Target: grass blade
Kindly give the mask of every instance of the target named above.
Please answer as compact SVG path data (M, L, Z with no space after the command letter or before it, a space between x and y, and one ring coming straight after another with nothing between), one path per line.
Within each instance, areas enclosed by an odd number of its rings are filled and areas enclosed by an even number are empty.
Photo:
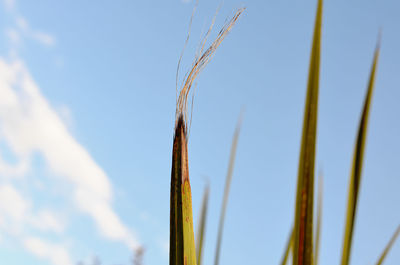
M179 116L175 130L173 149L172 169L171 178L170 225L170 265L196 265L196 259L193 228L192 207L191 191L189 177L187 149L187 143L185 123L182 115Z
M322 210L323 194L323 175L322 172L319 176L318 184L317 203L317 218L315 242L315 253L314 264L317 265L319 260L320 239L321 235Z
M354 152L351 172L347 206L346 221L345 231L343 245L343 249L341 263L343 265L349 265L353 233L356 215L358 196L361 179L363 161L365 149L365 145L367 133L367 129L369 113L375 78L375 74L379 55L379 43L376 49L374 55L368 86L361 117L358 130Z
M388 243L380 257L377 263L375 264L380 265L383 263L383 262L387 254L394 243L396 239L400 233L400 225L399 225L395 232Z
M293 230L292 228L286 245L285 250L281 263L281 265L286 265L288 261L288 256L289 258L290 251L293 247Z
M204 190L202 203L199 222L199 226L197 231L196 244L196 249L197 265L201 265L202 257L202 251L204 243L206 221L208 204L209 192L209 185L208 183Z
M303 125L302 138L299 163L296 201L294 235L294 242L293 265L308 265L313 263L313 211L314 173L315 153L316 139L319 81L320 55L321 37L322 11L322 0L319 0L318 3L310 61L306 100Z
M222 240L223 229L225 216L227 205L230 187L233 171L235 159L238 140L239 135L240 131L242 116L240 116L240 117L235 130L231 148L230 155L228 170L226 178L226 182L225 184L223 201L219 222L217 240L216 251L214 265L218 265L219 263L220 251Z

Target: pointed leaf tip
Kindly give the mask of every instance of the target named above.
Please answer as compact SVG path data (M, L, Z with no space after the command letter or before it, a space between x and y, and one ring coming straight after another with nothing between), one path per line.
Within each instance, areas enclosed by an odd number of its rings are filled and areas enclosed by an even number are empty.
M360 120L354 149L352 166L350 176L350 180L347 205L346 216L345 234L344 234L342 254L341 265L349 265L352 243L353 233L355 224L358 201L358 195L360 189L364 157L369 115L373 92L377 65L379 54L379 39L378 44L375 50L368 85Z
M304 265L313 263L313 212L314 190L314 169L316 141L317 119L318 105L319 83L320 60L321 42L322 12L322 0L319 0L317 8L311 52L309 70L306 99L303 122L303 128L299 161L296 200L294 234L293 261L293 265Z

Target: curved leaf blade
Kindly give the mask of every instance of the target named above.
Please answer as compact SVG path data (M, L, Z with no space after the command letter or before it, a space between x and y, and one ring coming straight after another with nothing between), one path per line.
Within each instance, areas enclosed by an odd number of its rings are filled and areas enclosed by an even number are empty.
M354 227L356 216L358 197L361 181L362 169L365 150L365 145L367 134L368 121L374 85L376 69L379 56L379 43L375 50L366 96L365 98L361 116L354 150L348 195L345 232L344 237L341 264L344 265L348 265L349 263L352 243Z

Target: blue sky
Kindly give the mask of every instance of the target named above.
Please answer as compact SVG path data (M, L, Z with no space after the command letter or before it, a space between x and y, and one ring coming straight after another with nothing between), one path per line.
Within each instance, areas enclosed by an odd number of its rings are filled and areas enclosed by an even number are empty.
M128 264L132 256L132 248L145 247L145 264L167 264L169 236L169 192L172 142L175 113L175 75L178 59L183 47L193 6L192 1L50 1L2 0L0 11L0 259L6 265L33 264L71 265L83 260L88 265L95 255L106 264ZM316 1L247 1L225 0L218 14L211 40L236 8L248 7L197 81L189 146L189 155L194 214L196 225L204 186L209 179L211 190L204 258L207 265L213 261L217 227L233 129L243 106L245 111L226 219L220 264L278 264L293 220L295 190L306 82ZM373 264L400 222L400 141L399 106L400 90L400 38L398 33L400 5L398 1L340 1L325 1L324 11L316 172L324 171L324 193L321 264L338 264L341 252L349 172L357 126L379 28L383 30L382 47L370 119L365 161L351 264ZM197 47L218 6L215 1L201 0L195 14L190 38L181 67L181 77L189 69ZM400 260L400 243L396 242L385 264L398 264Z

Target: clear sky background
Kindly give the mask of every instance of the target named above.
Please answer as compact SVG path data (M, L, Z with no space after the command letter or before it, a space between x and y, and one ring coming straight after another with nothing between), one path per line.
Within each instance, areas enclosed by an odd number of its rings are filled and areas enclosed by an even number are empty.
M129 264L134 247L145 246L145 265L168 264L169 224L169 197L172 141L175 113L175 75L178 59L186 37L194 2L177 0L134 1L51 1L3 0L0 9L0 263L10 265L31 264L71 265L83 260L86 265L96 256L106 265ZM238 8L246 6L245 12L197 81L189 147L189 155L195 226L205 183L210 180L211 190L204 258L207 265L213 263L217 226L232 136L241 107L245 112L228 207L220 264L278 264L293 221L295 189L307 75L316 1L247 1L225 0L221 8L210 39L214 38L226 19ZM321 251L321 264L338 264L341 256L349 173L355 137L379 28L383 30L382 47L372 105L351 264L373 264L400 222L400 35L400 2L369 0L326 0L324 8L318 137L316 171L323 170L325 178ZM219 4L210 0L201 0L194 18L190 39L181 68L181 77L189 68L197 47ZM385 264L400 264L400 241L393 246Z

